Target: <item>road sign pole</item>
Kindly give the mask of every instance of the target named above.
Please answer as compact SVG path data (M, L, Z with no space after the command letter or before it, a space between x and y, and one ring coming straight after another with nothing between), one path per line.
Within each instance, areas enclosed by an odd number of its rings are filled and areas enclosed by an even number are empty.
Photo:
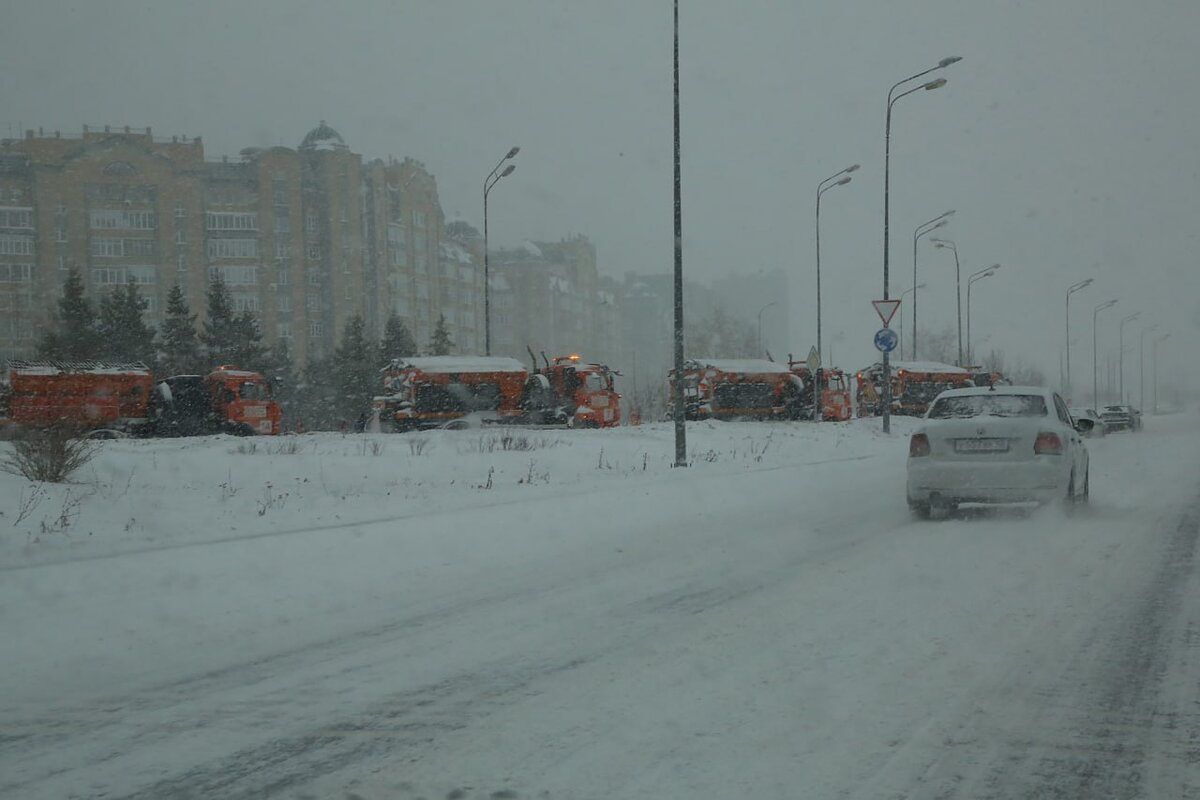
M880 301L871 301L883 324L887 335L881 330L876 336L876 346L883 351L882 426L883 433L890 433L890 415L892 396L891 383L891 370L890 353L895 344L895 334L888 329L890 321L901 305L901 301L897 299L886 298ZM889 346L881 346L881 336L886 339ZM886 262L886 247L885 249L885 264Z

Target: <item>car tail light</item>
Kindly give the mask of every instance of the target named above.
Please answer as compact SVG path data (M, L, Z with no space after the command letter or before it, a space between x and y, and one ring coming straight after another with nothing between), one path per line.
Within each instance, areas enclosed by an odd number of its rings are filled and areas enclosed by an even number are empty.
M923 433L913 434L910 440L910 444L909 457L921 457L930 455L930 444L927 435Z
M1034 448L1035 454L1045 455L1049 454L1056 455L1062 455L1062 441L1058 434L1050 432L1040 432L1036 438Z

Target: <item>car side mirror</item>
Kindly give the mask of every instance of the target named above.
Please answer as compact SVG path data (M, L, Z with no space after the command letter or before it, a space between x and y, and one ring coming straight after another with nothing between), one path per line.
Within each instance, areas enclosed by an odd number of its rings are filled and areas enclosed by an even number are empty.
M1082 434L1087 434L1092 432L1095 424L1093 420L1087 419L1076 419L1074 422L1074 427L1076 431Z

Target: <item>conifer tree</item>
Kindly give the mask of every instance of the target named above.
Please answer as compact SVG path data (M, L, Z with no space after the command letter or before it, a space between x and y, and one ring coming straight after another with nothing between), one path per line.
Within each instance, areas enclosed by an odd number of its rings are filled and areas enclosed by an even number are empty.
M449 355L453 350L455 346L449 335L444 314L440 314L431 339L429 349L431 354L436 356Z
M135 283L131 280L124 287L113 290L101 299L97 328L99 358L119 363L141 362L152 365L155 351L154 341L156 330L145 322L144 313L150 302L139 293Z
M69 273L59 300L59 320L55 329L45 332L38 346L39 357L72 360L85 360L95 358L99 351L96 311L86 297L82 278L74 267Z
M416 342L407 327L398 315L394 311L386 320L383 338L380 345L380 356L382 360L387 361L396 358L402 358L414 356L417 352Z
M160 358L161 369L168 375L199 373L204 368L195 326L197 316L191 313L181 288L177 283L170 291L167 298L166 317L161 327Z

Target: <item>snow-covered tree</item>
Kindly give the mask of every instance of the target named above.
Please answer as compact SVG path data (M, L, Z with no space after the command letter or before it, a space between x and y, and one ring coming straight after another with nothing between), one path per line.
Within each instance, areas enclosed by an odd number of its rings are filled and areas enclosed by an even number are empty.
M376 345L367 338L363 318L356 315L347 321L341 339L332 356L329 373L336 391L339 418L348 421L361 421L369 412L372 399L378 391L380 359Z
M380 345L380 355L383 361L389 361L394 358L415 356L417 352L417 346L414 338L399 316L394 311L386 320L383 338Z
M138 292L135 282L130 281L124 287L113 290L101 299L97 327L99 342L98 356L105 360L123 363L138 362L153 364L156 330L145 322L144 313L150 302Z
M86 297L82 279L77 269L71 269L65 282L59 302L59 319L56 327L44 333L38 345L39 357L72 360L83 360L95 358L99 352L96 311Z
M165 319L160 329L160 367L168 375L200 373L204 366L195 326L197 316L191 313L180 286L176 283L168 294Z
M435 356L448 355L453 352L455 345L449 335L444 314L440 314L430 341L429 349L430 354Z

